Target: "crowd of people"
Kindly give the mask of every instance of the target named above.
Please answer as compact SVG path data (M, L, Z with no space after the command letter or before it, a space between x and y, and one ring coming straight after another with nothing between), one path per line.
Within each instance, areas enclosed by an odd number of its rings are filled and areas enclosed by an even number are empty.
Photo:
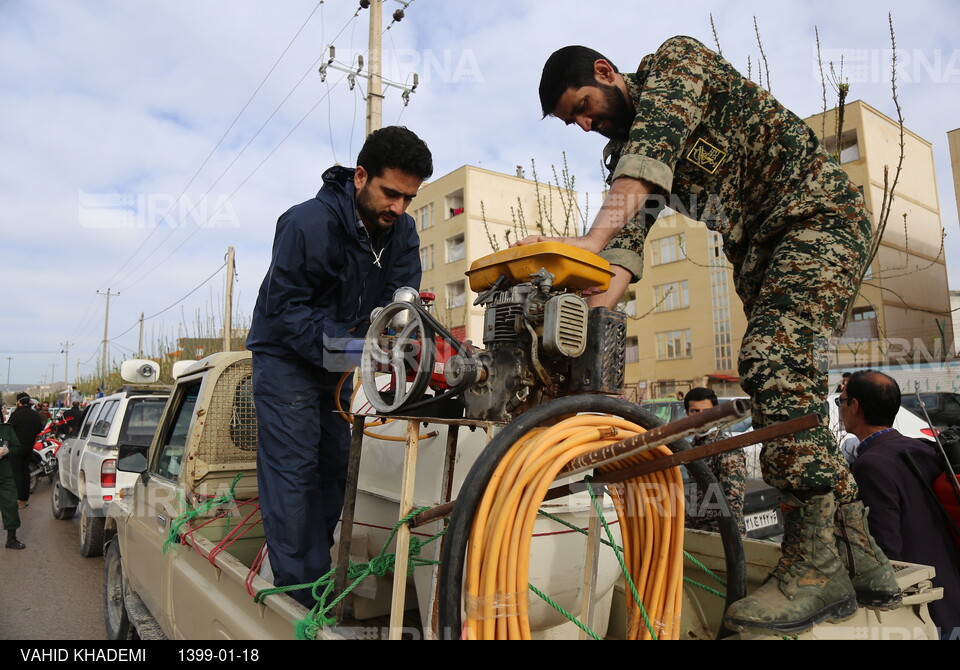
M7 535L5 549L25 550L26 546L17 536L17 529L21 527L20 511L30 505L30 470L35 463L36 453L33 448L39 435L56 420L59 424L60 435L68 435L75 430L82 412L81 407L82 395L77 398L71 395L72 404L55 418L48 401L38 401L25 392L16 395L16 405L8 410L7 406L0 406L0 518Z

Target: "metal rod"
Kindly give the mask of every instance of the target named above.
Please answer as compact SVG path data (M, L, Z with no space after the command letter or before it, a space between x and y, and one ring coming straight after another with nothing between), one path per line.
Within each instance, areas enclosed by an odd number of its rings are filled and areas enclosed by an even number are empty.
M338 544L338 559L335 576L335 592L338 596L346 589L349 562L351 550L353 526L357 493L357 486L362 447L362 441L364 426L364 417L358 416L353 419L344 502L341 519L340 536ZM341 600L334 608L334 618L339 623L343 623L346 600Z
M745 417L750 409L750 402L743 400L735 400L723 403L709 409L651 429L621 441L575 458L562 469L559 476L574 474L606 465L659 445L672 443L680 439L700 433L715 427L727 425Z
M599 475L591 479L591 484L604 484L622 481L666 469L769 440L816 427L822 424L822 418L816 414L809 414L802 417L767 427L750 431L734 437L678 452L662 458ZM576 482L571 484L555 487L547 492L544 501L548 501L586 490L586 483Z

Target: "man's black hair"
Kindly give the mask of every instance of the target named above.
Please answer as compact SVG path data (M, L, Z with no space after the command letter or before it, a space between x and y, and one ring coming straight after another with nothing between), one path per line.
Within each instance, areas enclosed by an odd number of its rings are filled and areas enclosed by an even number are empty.
M593 67L597 60L606 60L616 72L620 72L609 59L595 50L580 45L571 45L555 51L547 60L543 68L539 88L539 95L544 118L553 113L559 99L568 88L578 88L589 85L598 85Z
M881 372L870 369L852 372L845 389L847 398L853 398L857 400L860 406L867 424L871 426L878 426L889 427L893 425L901 404L901 393L898 383L891 377Z
M426 144L413 132L402 126L389 126L374 131L367 138L357 158L357 165L363 167L371 178L381 176L386 168L397 169L414 175L423 180L429 179L433 172L432 155Z
M716 407L719 401L715 393L712 389L704 387L696 387L691 389L684 395L683 400L685 412L689 412L689 403L693 401L711 400L712 406Z

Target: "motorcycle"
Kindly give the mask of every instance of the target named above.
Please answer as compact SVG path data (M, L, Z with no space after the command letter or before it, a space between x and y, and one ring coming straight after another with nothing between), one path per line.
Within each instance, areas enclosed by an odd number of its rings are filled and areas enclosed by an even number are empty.
M57 454L63 442L57 437L57 424L51 423L37 436L31 456L31 463L29 489L30 493L34 493L38 487L40 479L46 475L52 485L58 471Z

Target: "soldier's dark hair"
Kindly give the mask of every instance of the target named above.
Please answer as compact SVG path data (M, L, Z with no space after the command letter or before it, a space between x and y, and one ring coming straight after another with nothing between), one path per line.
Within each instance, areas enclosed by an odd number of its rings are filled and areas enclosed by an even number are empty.
M606 60L613 68L615 72L619 72L614 64L602 54L585 46L572 45L556 50L545 63L540 80L539 93L543 116L546 117L552 114L561 95L570 87L578 88L589 85L597 85L593 67L597 60Z
M689 410L689 403L692 401L710 400L712 406L716 407L719 401L715 393L712 389L704 387L696 387L689 390L683 397L684 408L687 413Z
M853 372L849 379L845 390L847 398L853 398L857 400L864 415L864 419L868 425L889 427L893 425L901 404L901 392L897 381L882 372L870 369Z
M386 168L397 169L417 176L422 180L428 179L433 173L432 155L426 144L413 132L402 126L389 126L374 131L367 138L357 157L357 165L363 167L370 177L379 177Z

